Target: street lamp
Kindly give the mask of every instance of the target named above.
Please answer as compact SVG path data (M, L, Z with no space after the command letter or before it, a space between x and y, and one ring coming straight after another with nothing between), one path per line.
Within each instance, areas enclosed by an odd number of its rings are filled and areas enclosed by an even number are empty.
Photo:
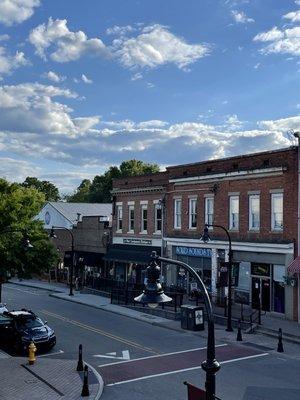
M0 230L0 235L10 233L22 232L23 234L21 241L22 248L26 251L33 247L33 246L30 242L29 237L26 230L25 230L9 228L1 231ZM2 278L2 274L0 277L0 303L2 300L2 282L3 284Z
M208 228L211 227L219 228L223 230L226 234L228 239L229 246L228 257L228 300L227 304L228 308L227 321L227 326L226 331L231 332L233 331L232 324L232 254L233 256L232 249L232 244L230 235L227 229L224 227L220 225L212 224L205 224L204 230L203 233L202 238L201 238L204 243L208 243L210 241L210 237L208 232Z
M140 302L146 304L152 308L158 305L158 303L163 303L173 300L164 294L159 278L160 274L160 268L157 262L163 262L168 264L185 268L195 279L203 293L205 306L207 314L208 324L207 351L207 359L201 363L201 367L206 373L206 381L205 385L206 389L207 400L215 400L216 385L215 382L216 374L220 368L220 364L215 357L215 343L214 320L211 302L206 288L202 280L193 268L187 264L183 262L171 259L159 257L154 250L151 255L151 261L147 269L147 282L145 286L145 289L142 294L134 299L136 302Z
M56 229L60 229L65 230L70 234L71 238L71 257L70 276L70 287L69 296L73 296L74 295L73 290L73 284L74 264L74 259L75 255L74 248L74 236L71 230L65 227L56 226L52 226L49 236L51 238L57 238L54 231Z

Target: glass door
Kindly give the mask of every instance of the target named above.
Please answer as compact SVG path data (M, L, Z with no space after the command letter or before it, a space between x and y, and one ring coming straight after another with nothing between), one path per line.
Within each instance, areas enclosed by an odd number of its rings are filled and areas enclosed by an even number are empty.
M261 309L264 311L270 311L270 279L266 278L254 277L252 277L252 308L255 309L259 309L261 303Z

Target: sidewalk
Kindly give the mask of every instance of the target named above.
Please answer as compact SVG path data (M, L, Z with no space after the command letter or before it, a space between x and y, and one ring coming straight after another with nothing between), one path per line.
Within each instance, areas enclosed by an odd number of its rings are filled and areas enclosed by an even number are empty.
M72 400L77 400L82 399L81 394L83 383L82 373L76 372L77 361L43 358L37 358L36 363L32 366L28 365L27 359L19 357L0 358L1 379L2 383L0 387L0 399L11 400L55 400L59 399ZM89 369L89 388L90 394L89 399L94 400L98 400L102 394L103 386L103 381L99 374L93 369Z
M180 321L176 321L141 312L127 307L111 304L109 298L90 294L82 294L75 291L73 296L69 296L69 291L66 285L54 283L50 284L46 282L34 280L25 280L21 281L15 280L10 280L10 282L18 285L43 289L50 291L50 296L103 310L121 315L155 325L178 331L183 331L180 326ZM262 317L262 326L258 327L258 333L260 333L268 336L277 337L279 328L281 328L283 332L283 336L285 340L295 343L300 344L300 324L296 322L274 317L268 315ZM224 331L224 326L216 324L216 330Z

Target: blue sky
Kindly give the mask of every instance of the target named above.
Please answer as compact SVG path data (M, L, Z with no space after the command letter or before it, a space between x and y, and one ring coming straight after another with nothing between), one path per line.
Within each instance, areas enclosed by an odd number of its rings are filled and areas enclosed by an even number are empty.
M116 165L127 159L135 158L165 166L289 146L293 141L287 131L300 129L300 56L300 0L163 0L89 0L83 1L31 0L0 0L0 175L11 181L22 181L29 175L52 181L64 192L73 191L84 178L92 178L112 165Z

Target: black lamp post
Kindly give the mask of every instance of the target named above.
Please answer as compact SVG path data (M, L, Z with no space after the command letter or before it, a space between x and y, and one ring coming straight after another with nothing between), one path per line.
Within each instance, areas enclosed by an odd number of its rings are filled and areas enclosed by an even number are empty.
M147 269L147 284L145 285L145 289L142 294L134 299L136 302L140 302L148 305L153 308L159 304L173 300L164 294L159 278L160 274L160 268L157 262L163 262L169 265L173 265L185 268L196 280L203 293L208 322L207 353L207 359L201 363L201 367L206 373L206 381L205 385L206 389L207 400L215 400L216 385L215 382L216 374L220 368L220 364L215 357L215 343L214 320L211 302L206 288L202 280L192 267L183 262L157 256L156 252L152 252L151 257L151 261Z
M70 287L69 296L73 296L74 295L73 290L73 285L74 265L74 260L75 256L74 247L74 236L71 230L65 227L53 226L52 227L49 236L51 238L55 238L57 237L55 234L54 230L57 229L61 229L65 230L70 233L71 239L71 257L70 276Z
M26 230L16 229L12 229L8 228L1 231L0 230L0 235L5 234L18 232L22 232L23 234L23 236L21 240L21 244L24 250L26 251L31 248L33 248L33 246L30 242L29 237ZM1 274L0 276L0 303L2 300L2 285L3 281L2 278L3 278Z
M233 331L232 324L232 244L230 235L227 229L224 227L220 225L212 224L205 224L205 225L202 237L202 241L206 243L210 242L210 237L208 232L208 228L210 227L214 227L222 229L226 234L228 239L229 246L228 257L228 300L227 304L228 308L227 321L227 326L226 331L231 332Z

